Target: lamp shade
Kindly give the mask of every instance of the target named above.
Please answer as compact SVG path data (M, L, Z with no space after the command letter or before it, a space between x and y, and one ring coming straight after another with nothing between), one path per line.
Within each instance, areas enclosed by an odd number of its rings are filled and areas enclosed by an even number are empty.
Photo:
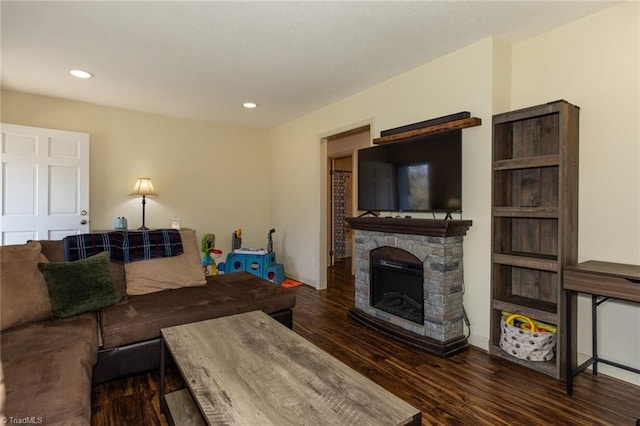
M150 178L138 178L130 195L132 196L136 195L151 196L156 196L158 195L155 190Z

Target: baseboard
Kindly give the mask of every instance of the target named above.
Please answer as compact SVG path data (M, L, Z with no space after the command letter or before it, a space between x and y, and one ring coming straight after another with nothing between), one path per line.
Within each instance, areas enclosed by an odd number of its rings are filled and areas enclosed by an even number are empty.
M473 346L488 352L489 348L489 340L487 337L478 335L473 333L469 335L468 339L468 343Z

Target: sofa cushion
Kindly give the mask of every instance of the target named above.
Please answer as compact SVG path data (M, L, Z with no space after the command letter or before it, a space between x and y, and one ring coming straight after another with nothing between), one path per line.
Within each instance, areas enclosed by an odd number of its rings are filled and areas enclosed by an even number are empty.
M42 246L42 252L50 262L65 262L63 240L39 240ZM124 267L122 264L110 261L109 264L109 271L115 287L121 295L126 296L126 287Z
M4 414L17 419L28 417L42 418L42 423L49 425L91 425L91 380L92 370L97 358L98 338L96 314L87 314L59 321L47 321L28 324L3 332L0 352L5 375L6 395Z
M101 326L104 348L110 348L159 337L161 328L173 326L256 310L262 310L267 314L291 308L295 305L295 291L278 287L247 272L234 273L207 277L207 284L202 287L185 288L169 290L131 297L119 304L101 310Z
M3 330L22 324L47 318L51 318L52 313L45 281L37 266L40 262L47 262L46 258L41 252L41 246L39 242L31 242L26 244L4 246L0 247L0 325Z
M42 250L42 254L51 262L64 262L65 260L62 240L37 240L41 244Z
M47 285L53 313L55 318L65 318L91 311L95 311L118 302L124 298L116 290L109 272L109 252L104 252L86 259L70 262L39 263L38 267L44 275Z
M199 247L197 243L194 229L180 229L184 253L177 256L145 260L128 263L124 265L126 280L127 295L140 295L170 289L195 286L202 286L206 284L206 277L201 262Z

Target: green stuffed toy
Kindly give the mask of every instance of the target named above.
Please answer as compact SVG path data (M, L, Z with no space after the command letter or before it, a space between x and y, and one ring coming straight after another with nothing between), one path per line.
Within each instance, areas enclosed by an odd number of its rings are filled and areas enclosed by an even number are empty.
M210 233L202 235L201 244L201 250L204 255L201 262L204 271L206 275L217 275L217 268L215 260L213 256L219 257L222 252L214 248L215 244L215 235Z

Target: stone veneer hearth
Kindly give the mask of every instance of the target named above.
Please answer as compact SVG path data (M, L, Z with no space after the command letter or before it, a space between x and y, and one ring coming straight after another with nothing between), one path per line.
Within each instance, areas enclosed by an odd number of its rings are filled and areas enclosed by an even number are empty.
M467 343L463 328L463 236L471 225L471 221L452 221L421 219L351 218L347 220L355 231L355 305L350 312L350 316L381 331L440 356L449 356L466 349ZM392 247L403 250L415 256L423 262L424 280L424 326L409 320L372 307L370 289L370 251L382 247Z

